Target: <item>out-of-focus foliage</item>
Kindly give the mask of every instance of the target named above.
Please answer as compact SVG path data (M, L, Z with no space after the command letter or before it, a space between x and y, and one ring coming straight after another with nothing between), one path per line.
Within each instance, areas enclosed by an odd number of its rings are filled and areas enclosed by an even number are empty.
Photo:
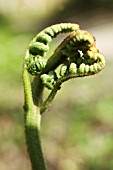
M25 143L23 117L23 97L22 74L22 68L23 56L26 48L30 41L36 34L38 32L50 24L61 22L76 22L82 25L82 29L87 29L97 38L97 45L106 57L106 67L102 72L95 76L81 79L71 80L63 85L56 97L49 110L43 115L42 122L42 139L45 156L50 170L112 170L113 168L113 98L113 57L112 59L113 51L112 45L113 43L112 36L113 20L112 22L113 12L112 13L113 6L113 2L109 0L103 0L96 1L92 0L88 1L78 0L58 0L54 1L42 0L16 0L8 1L0 0L0 170L30 170L30 164L26 149ZM52 50L58 41L59 42L62 37L51 44Z

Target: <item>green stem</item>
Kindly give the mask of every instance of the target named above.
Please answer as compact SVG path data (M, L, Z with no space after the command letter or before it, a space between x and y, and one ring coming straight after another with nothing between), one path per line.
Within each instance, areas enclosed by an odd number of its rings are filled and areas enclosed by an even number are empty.
M42 98L43 94L44 86L42 83L41 78L40 80L40 75L38 76L36 76L33 81L32 84L32 92L34 105L39 106L42 104Z
M35 106L33 102L32 92L30 82L28 73L26 69L24 67L23 72L23 80L24 84L25 102L24 108L25 112L25 125L26 141L29 154L31 162L32 168L32 170L47 170L43 155L41 144L40 137L40 125L41 119L40 108Z
M40 124L41 118L40 109L35 107L34 107L34 111L32 112L30 111L26 112L25 117L25 125L26 139L28 151L29 153L32 166L32 169L35 170L46 170L46 167L44 159L41 145L40 136Z
M24 69L23 67L23 78L24 92L25 101L24 104L24 110L28 111L26 110L32 110L33 106L32 92L31 87L30 81L29 77L28 72L25 67Z

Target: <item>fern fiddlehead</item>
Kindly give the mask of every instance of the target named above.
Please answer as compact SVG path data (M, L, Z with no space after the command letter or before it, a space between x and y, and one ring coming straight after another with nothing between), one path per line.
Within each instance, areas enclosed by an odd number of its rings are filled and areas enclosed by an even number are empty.
M46 110L60 88L63 82L67 81L69 79L77 77L89 76L95 74L99 72L104 68L105 64L105 59L103 55L99 51L96 47L96 43L95 39L89 32L79 29L79 25L75 24L67 23L63 23L61 24L57 24L47 28L42 31L38 34L36 36L30 43L25 56L23 70L23 75L25 98L25 117L26 137L27 143L32 165L33 170L46 170L39 138L39 130L41 114ZM52 56L47 60L46 56L49 49L49 45L52 40L61 33L70 33L57 48L54 52ZM43 103L42 101L44 86L50 90L50 93ZM30 82L29 75L30 74L35 77L31 86ZM37 149L37 151L34 150Z

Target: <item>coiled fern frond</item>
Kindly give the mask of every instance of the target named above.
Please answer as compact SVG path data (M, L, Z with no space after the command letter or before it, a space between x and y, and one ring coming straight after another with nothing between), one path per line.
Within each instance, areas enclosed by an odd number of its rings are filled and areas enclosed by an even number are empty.
M54 25L45 29L36 36L31 42L27 50L25 58L25 66L29 73L32 75L37 76L35 75L40 75L42 82L47 88L52 90L54 87L59 78L65 77L65 79L75 77L87 76L98 73L100 71L104 68L105 64L105 59L104 57L99 51L96 47L95 39L89 32L82 30L79 29L79 25L75 24L65 23L60 24ZM68 36L57 48L52 56L47 60L46 56L49 49L49 45L53 38L55 38L58 34L63 33L69 33L67 32L71 32ZM59 72L55 72L59 66L60 67Z
M38 34L36 36L30 43L26 51L23 68L23 76L25 99L24 109L25 111L25 117L26 137L28 149L30 156L31 161L33 170L46 170L46 167L44 161L41 147L40 142L39 133L41 113L45 111L54 98L57 92L61 88L62 83L72 78L88 76L93 75L99 72L104 68L105 64L105 59L103 55L99 51L96 46L96 41L94 37L88 32L80 29L79 26L80 25L68 23L60 23L62 24L57 24L49 27L45 29ZM61 43L56 49L51 56L47 60L47 52L49 51L51 40L61 33L69 33L68 35ZM50 93L44 101L43 98L43 91L45 87L49 89ZM32 84L30 78L32 77L34 78Z

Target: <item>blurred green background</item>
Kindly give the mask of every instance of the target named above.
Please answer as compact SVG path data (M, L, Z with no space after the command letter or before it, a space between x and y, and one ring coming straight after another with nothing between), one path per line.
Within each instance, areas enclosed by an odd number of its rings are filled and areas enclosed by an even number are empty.
M24 124L23 109L22 109L24 100L22 78L22 63L25 50L32 38L40 31L44 28L53 24L63 22L74 22L80 24L81 28L89 31L96 37L97 45L100 50L106 57L106 67L102 72L95 76L71 80L65 83L57 95L48 111L42 116L42 142L45 155L49 170L113 170L113 75L113 6L113 0L91 0L89 1L79 0L9 0L11 1L0 0L0 170L31 170L29 159L26 149L24 133ZM60 37L52 43L53 47L63 37Z

